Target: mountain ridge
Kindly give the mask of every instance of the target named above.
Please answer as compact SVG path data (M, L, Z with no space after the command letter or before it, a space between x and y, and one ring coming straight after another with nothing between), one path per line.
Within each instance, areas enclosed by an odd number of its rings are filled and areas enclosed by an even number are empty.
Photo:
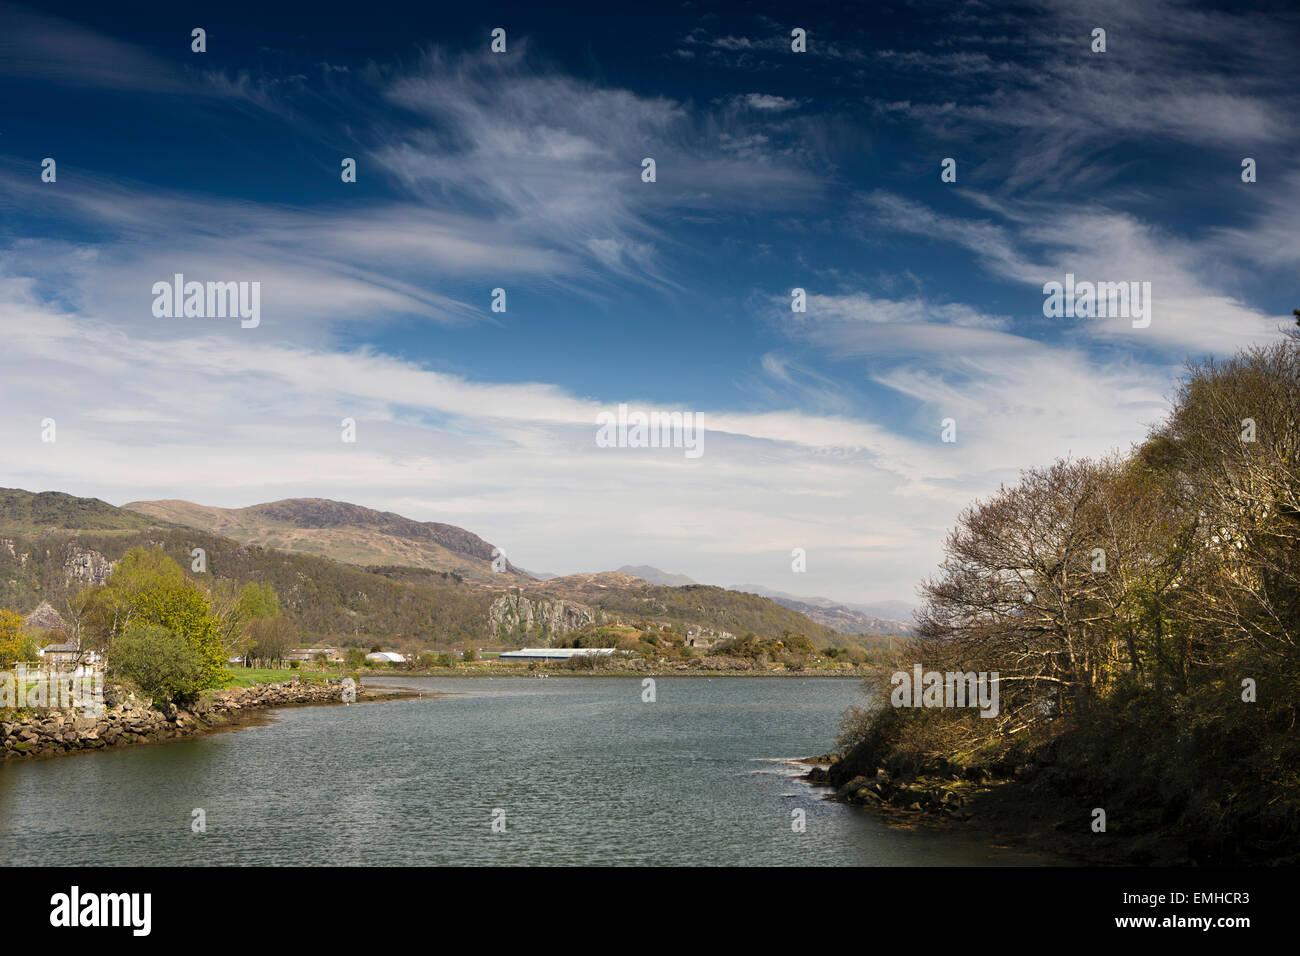
M503 572L492 568L501 551L477 535L461 527L440 522L422 522L398 514L331 499L306 497L285 499L239 508L220 508L177 499L128 502L122 509L221 535L246 544L315 555L363 567L402 565L458 574L475 583L500 587L531 582L533 578L503 559Z
M319 555L249 543L156 516L191 517L205 506L140 509L117 508L98 499L0 488L0 603L28 611L46 600L57 607L78 587L105 583L115 562L132 547L159 548L187 569L194 546L206 549L208 575L240 583L257 582L274 586L285 611L307 639L370 643L376 640L416 649L431 642L455 643L552 644L582 626L620 620L666 622L689 632L718 636L754 634L778 638L785 632L805 634L818 648L852 646L856 641L767 599L710 586L661 587L619 572L565 576L542 582L492 572L491 586L465 579L456 573L402 565L359 566ZM327 508L315 516L323 523L354 520L352 508ZM223 509L212 509L205 520L222 517ZM384 520L386 514L353 506Z

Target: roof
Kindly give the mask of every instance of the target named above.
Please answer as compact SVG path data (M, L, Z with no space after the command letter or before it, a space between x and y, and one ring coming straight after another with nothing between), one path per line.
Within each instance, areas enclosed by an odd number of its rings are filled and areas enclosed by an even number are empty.
M80 649L75 643L63 643L59 644L50 644L41 649L41 654L54 653L79 653Z
M606 655L611 655L615 652L615 648L526 648L516 651L505 652L499 655L501 659L549 658L554 659L566 659L579 656Z
M406 659L402 654L395 652L374 652L366 655L366 660L383 661L398 663L404 663Z

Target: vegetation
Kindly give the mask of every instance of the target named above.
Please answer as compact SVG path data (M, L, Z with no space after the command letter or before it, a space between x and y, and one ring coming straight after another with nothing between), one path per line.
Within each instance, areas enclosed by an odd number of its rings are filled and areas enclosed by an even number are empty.
M1130 454L1097 461L1062 461L1035 471L964 512L948 540L946 561L923 588L926 603L910 653L928 671L998 673L1001 701L994 719L963 708L909 709L890 707L889 673L880 672L872 707L848 715L845 743L854 746L838 775L887 769L917 772L935 766L1029 767L1034 792L1106 809L1112 833L1177 835L1195 859L1215 861L1280 857L1300 845L1300 544L1300 340L1292 339L1222 362L1193 365L1178 390L1171 416Z
M222 689L229 688L245 688L259 684L289 681L297 678L307 683L340 678L349 672L343 669L328 671L305 672L294 668L261 668L243 667L232 670L228 678L220 685Z
M8 531L32 533L54 529L75 529L95 531L122 530L145 530L159 522L110 505L98 499L82 498L58 492L34 494L16 489L0 489L0 514L4 514L4 524Z
M35 638L23 629L23 618L10 608L0 608L0 668L7 668L18 662L35 660L37 656L37 648Z
M214 534L171 526L142 530L70 531L46 529L23 534L9 530L9 514L4 515L5 534L14 544L14 554L0 547L0 604L26 609L46 599L68 617L68 606L86 582L69 577L68 566L74 556L94 552L115 563L134 547L160 551L184 568L189 566L193 547L206 550L208 573L194 577L221 620L233 625L221 635L226 658L246 654L247 622L235 622L229 610L246 584L268 585L278 597L280 611L299 632L321 642L371 644L374 640L487 644L491 640L488 609L495 593L458 582L453 575L419 574L400 580L319 557L245 546ZM32 499L43 496L12 492Z
M114 674L132 681L138 689L160 706L168 703L191 704L209 682L201 653L185 636L160 625L135 622L111 640L109 648Z
M750 632L767 637L777 637L786 632L806 634L816 647L851 646L857 640L813 621L768 599L753 594L704 585L673 587L648 585L628 588L593 586L574 586L564 596L627 621L652 620L669 623L677 633L684 633L687 628L693 626L736 634Z
M781 638L763 639L757 637L752 633L716 644L709 651L710 655L746 658L758 662L766 660L776 663L803 665L813 653L811 642L802 634L792 634L786 631Z

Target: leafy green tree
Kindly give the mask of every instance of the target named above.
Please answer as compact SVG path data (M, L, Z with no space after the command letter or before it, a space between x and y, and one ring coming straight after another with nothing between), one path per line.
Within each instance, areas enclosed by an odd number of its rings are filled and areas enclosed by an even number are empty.
M273 617L281 613L280 602L274 589L270 584L248 583L239 591L239 609L243 619L250 620Z
M135 623L109 644L109 661L114 672L133 681L139 689L159 705L169 702L184 704L192 703L205 685L206 674L205 661L189 639L157 624Z
M220 634L220 622L202 591L188 580L179 565L161 551L137 548L127 552L109 579L107 601L113 607L115 636L120 636L139 624L160 627L188 641L200 661L202 669L202 687L218 684L228 676L225 666L226 656Z
M11 609L3 607L0 611L0 667L8 667L17 662L36 660L37 652L35 639L23 630L23 617Z

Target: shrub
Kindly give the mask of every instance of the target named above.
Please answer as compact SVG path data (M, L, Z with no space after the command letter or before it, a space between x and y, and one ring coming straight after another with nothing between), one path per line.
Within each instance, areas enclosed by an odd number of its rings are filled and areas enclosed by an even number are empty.
M8 667L19 661L32 661L38 657L36 642L30 634L23 631L23 617L10 609L0 609L0 667Z
M113 671L129 679L158 705L170 702L185 704L192 703L204 685L205 669L201 654L186 638L158 625L139 624L133 626L111 642L109 649L109 660Z

